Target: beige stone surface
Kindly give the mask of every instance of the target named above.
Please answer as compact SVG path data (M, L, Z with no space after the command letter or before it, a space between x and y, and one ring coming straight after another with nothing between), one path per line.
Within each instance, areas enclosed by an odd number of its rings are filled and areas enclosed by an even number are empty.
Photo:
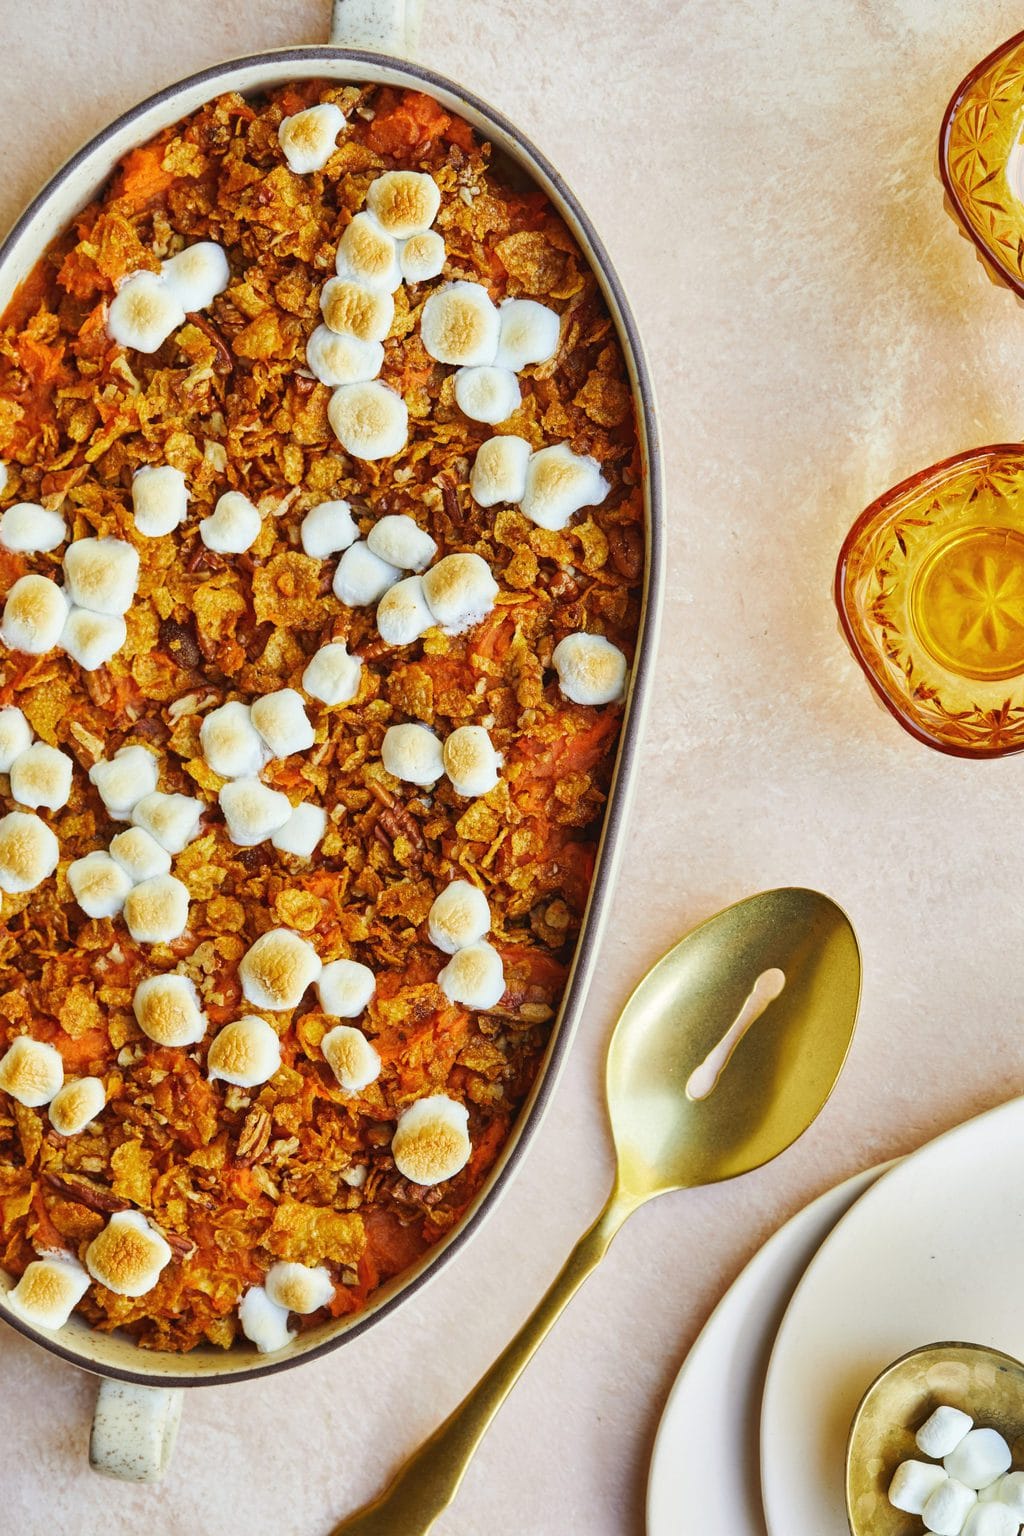
M698 0L589 4L584 0L429 0L423 57L502 106L556 159L597 221L634 299L660 393L669 501L669 588L658 683L631 843L586 1020L552 1109L506 1199L458 1261L395 1316L325 1361L262 1383L190 1393L179 1452L160 1492L101 1482L84 1465L93 1382L0 1329L0 1384L5 1446L0 1529L24 1536L151 1530L163 1536L314 1536L370 1493L478 1376L519 1322L601 1200L611 1169L600 1094L604 1046L618 1006L647 965L693 922L760 886L808 882L846 905L864 943L865 993L859 1037L836 1097L806 1139L776 1164L732 1186L668 1199L636 1216L536 1359L480 1450L457 1504L436 1528L446 1536L518 1531L528 1536L640 1536L649 1448L668 1388L698 1328L738 1268L781 1221L824 1187L1021 1090L1022 761L970 764L918 746L876 706L838 635L829 589L839 542L858 510L895 480L957 449L1019 437L1024 413L1024 310L988 281L945 211L935 172L935 140L943 105L965 69L1021 25L1010 0ZM65 155L116 112L167 81L229 55L326 36L327 0L112 3L0 0L0 227Z

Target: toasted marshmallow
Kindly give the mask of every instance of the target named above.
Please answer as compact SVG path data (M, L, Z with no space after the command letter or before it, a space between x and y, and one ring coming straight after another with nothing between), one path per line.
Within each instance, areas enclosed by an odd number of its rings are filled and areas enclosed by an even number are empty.
M138 585L139 557L134 548L125 541L111 537L78 539L68 546L63 558L67 594L73 604L99 614L123 615L131 605Z
M330 643L321 647L307 664L302 677L302 686L306 693L329 706L351 703L358 695L362 674L362 661L357 657L349 654L343 643Z
M225 818L228 836L236 846L251 847L260 843L284 826L291 814L291 806L287 796L252 777L235 780L223 786L218 797L221 810Z
M575 455L566 443L560 443L533 453L527 467L526 488L520 503L522 513L537 525L550 530L561 530L567 525L572 515L583 507L602 504L609 491L609 485L602 475L597 461L591 457Z
M60 648L85 671L94 671L108 662L125 645L127 638L127 627L123 616L97 613L85 608L71 607L58 643Z
M470 882L461 879L452 881L435 899L428 915L428 931L431 942L445 953L450 954L476 943L485 937L491 927L491 916L487 898L481 890Z
M505 984L502 960L498 952L486 941L479 941L457 950L438 976L438 984L449 1000L473 1009L486 1010L496 1006L504 994Z
M507 369L494 366L460 368L455 376L454 389L456 402L464 414L473 420L495 425L508 419L518 408L521 402L521 391L515 374Z
M374 974L368 966L355 961L342 959L324 965L317 982L317 993L322 1011L330 1016L340 1018L354 1018L363 1012L373 997L376 985Z
M241 553L248 550L258 537L262 524L260 513L251 501L240 492L233 491L224 494L218 499L213 513L199 522L199 534L204 545L212 551L220 553Z
M352 515L350 504L344 500L333 500L317 504L306 513L300 529L300 538L304 552L312 558L322 560L335 553L345 550L359 538L358 527Z
M59 844L52 830L35 814L28 812L12 811L0 819L0 889L11 894L19 894L32 890L53 873L59 860Z
M210 1080L221 1079L237 1086L250 1088L268 1082L281 1066L280 1040L272 1027L258 1015L248 1015L227 1025L219 1031L210 1046L207 1059L207 1069Z
M296 1335L288 1326L288 1312L271 1301L263 1287L254 1286L247 1291L239 1304L238 1315L243 1334L261 1354L271 1354L279 1351L292 1342Z
M317 980L322 970L321 962L313 946L291 930L278 928L269 931L257 939L240 962L239 973L244 996L254 1006L276 1011L292 1009L298 1005L309 986Z
M343 336L351 336L365 343L382 343L389 333L394 317L394 300L391 293L345 277L334 277L325 284L321 294L321 309L325 322L329 329Z
M487 508L500 503L518 503L525 493L527 468L533 450L527 441L515 435L496 435L482 444L477 453L471 474L470 485L471 494L479 506Z
M496 366L517 372L528 365L544 363L553 358L558 348L560 333L560 315L532 299L507 299L499 306L500 330Z
M437 231L428 230L410 237L401 244L399 255L401 275L406 283L420 283L434 278L442 272L446 257L444 238Z
M144 270L129 275L121 284L109 307L107 318L107 332L118 345L147 354L157 351L172 333L184 323L185 312L175 291L162 275Z
M382 759L385 769L396 778L422 786L432 784L443 776L442 745L432 731L422 724L407 723L389 727L385 733L382 746Z
M105 851L96 850L68 865L67 876L71 891L82 910L91 918L112 918L122 911L127 896L133 886L133 881L124 868Z
M306 358L309 369L318 381L332 387L372 380L380 373L384 359L384 350L380 341L366 341L351 335L343 335L331 330L325 323L315 328L307 343Z
M88 1246L85 1257L86 1267L94 1280L116 1294L135 1298L144 1295L156 1285L162 1271L171 1259L172 1251L162 1235L152 1227L140 1211L130 1210L114 1213L106 1226Z
M558 675L560 690L565 697L576 703L587 705L601 705L620 700L624 693L627 669L625 656L616 646L601 635L577 632L565 637L554 649L552 661Z
M120 748L111 760L99 760L89 771L89 778L98 791L108 813L114 820L127 820L136 803L155 791L159 773L158 759L146 748L136 744Z
M31 573L17 579L8 591L0 624L0 640L11 650L40 655L52 650L58 643L67 618L68 603L63 590L47 577Z
M323 1054L340 1087L347 1093L360 1093L380 1075L381 1059L375 1048L357 1028L341 1025L327 1032L321 1043Z
M395 239L403 240L428 230L436 218L440 205L440 191L432 176L425 173L402 170L386 172L369 185L366 198L367 208L379 224Z
M366 606L377 602L401 574L398 568L374 554L367 543L359 540L344 552L336 570L333 582L333 591L340 601L351 607Z
M499 313L482 284L460 280L447 285L431 295L424 304L421 319L421 339L428 354L440 362L463 367L486 366L492 364L497 350L500 328Z
M200 818L207 807L205 803L193 797L155 791L145 795L131 808L130 819L134 825L141 827L172 855L177 855L197 836L200 829Z
M273 833L271 840L273 846L279 851L301 859L309 859L325 835L327 823L327 814L323 807L304 802L293 808L289 817L283 826Z
M178 1048L196 1044L205 1036L209 1021L201 1008L198 992L193 982L186 976L170 973L147 977L137 985L133 1001L133 1008L139 1027L148 1038L160 1046Z
M6 706L0 709L0 773L9 773L13 762L32 745L33 733L26 717L21 709L15 706Z
M200 729L200 741L206 762L213 771L225 778L254 777L266 763L268 756L264 741L253 723L250 707L239 701L229 701L205 716Z
M251 707L251 719L265 746L273 758L280 759L309 748L314 744L314 730L307 717L301 695L294 689L284 688L255 699Z
M134 475L131 488L135 528L145 537L159 537L170 533L184 521L187 514L188 497L184 472L168 465L151 465L140 468Z
M417 1100L401 1114L391 1145L392 1154L397 1168L404 1177L419 1185L434 1185L453 1177L465 1167L473 1150L468 1132L468 1112L465 1106L442 1094Z
M49 1103L61 1087L64 1079L63 1061L59 1051L53 1046L26 1036L17 1036L0 1059L0 1089L26 1107L40 1107Z
M345 125L345 115L335 103L320 103L283 119L278 129L278 139L288 165L293 172L302 175L320 171L325 167L335 150L337 137Z
M231 276L227 255L221 246L211 241L201 241L185 248L178 254L162 264L161 273L166 283L187 314L206 309L217 296L227 288Z
M411 644L436 622L424 595L422 578L416 574L394 584L381 598L376 611L376 621L379 634L389 645L401 646Z
M467 797L476 797L488 793L498 782L501 757L495 750L486 729L480 726L468 725L456 729L446 738L443 748L443 759L445 770L452 785L458 794Z
M171 855L142 827L130 827L112 838L109 850L111 856L127 874L134 884L171 872Z
M300 1263L279 1261L270 1267L265 1280L266 1294L276 1306L290 1312L307 1315L327 1305L334 1295L334 1285L328 1270L322 1266L313 1268Z
M376 461L399 453L408 440L408 411L404 400L389 387L376 380L343 386L335 390L328 406L328 419L337 439L352 457L366 461Z
M64 753L42 742L36 742L17 757L10 768L10 787L13 798L19 803L32 809L43 808L55 810L66 805L70 794L72 778L72 759Z
M140 883L130 890L124 901L124 916L131 937L138 943L159 944L173 942L184 933L188 923L189 907L188 888L172 875L163 875Z
M103 1111L106 1100L106 1093L103 1081L96 1076L87 1076L82 1078L64 1083L50 1103L48 1113L51 1125L62 1136L78 1135Z
M479 622L493 609L499 589L485 560L475 553L458 553L444 557L423 575L424 594L436 621L450 633L459 633Z
M371 551L381 559L401 570L421 572L437 554L437 544L427 532L419 527L411 516L400 514L389 514L379 519L368 533L366 542Z
M67 539L67 529L63 517L57 512L47 510L37 503L20 502L12 505L0 517L0 545L10 551L24 553L50 552Z
M371 215L363 212L355 215L344 231L338 246L336 261L336 273L341 277L392 293L399 287L402 279L396 242Z
M57 1330L67 1323L74 1308L88 1289L91 1277L71 1254L64 1256L48 1256L29 1263L17 1284L3 1297L13 1313L28 1324L50 1330Z

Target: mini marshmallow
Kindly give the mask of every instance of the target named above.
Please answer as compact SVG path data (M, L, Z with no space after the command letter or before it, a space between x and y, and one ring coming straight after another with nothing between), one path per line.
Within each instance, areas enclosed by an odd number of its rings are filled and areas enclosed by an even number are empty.
M410 237L401 244L399 255L401 275L405 282L413 284L431 280L442 272L446 257L445 239L436 231L428 230Z
M916 1460L908 1460L898 1466L889 1487L888 1500L893 1507L903 1512L920 1515L932 1494L948 1480L942 1467Z
M461 1004L472 1009L487 1010L497 1006L506 989L501 955L488 943L482 940L457 950L438 976L438 984L450 1002Z
M351 1026L338 1025L326 1033L321 1043L323 1054L339 1086L347 1093L360 1093L379 1076L381 1065L380 1056L374 1047L359 1030Z
M227 779L256 776L269 758L265 744L252 719L250 707L241 701L230 701L208 713L203 720L200 730L200 741L204 757L209 767L216 773Z
M272 1265L266 1276L265 1285L267 1295L276 1306L301 1315L307 1315L327 1305L334 1295L334 1284L326 1267L313 1267L297 1262L280 1261Z
M52 830L34 813L13 811L0 819L0 889L10 894L19 894L32 890L55 871L59 858L59 843Z
M12 797L22 805L35 809L42 807L52 810L59 809L66 805L70 795L72 779L72 760L67 754L42 742L35 742L16 758L10 769L10 786Z
M342 959L325 964L317 981L317 994L322 1011L331 1017L342 1018L354 1018L363 1012L373 997L376 985L374 974L370 968L356 961Z
M445 953L450 954L474 944L485 937L491 927L491 916L487 898L479 888L465 880L454 880L435 898L428 915L428 932L431 942Z
M333 581L333 591L340 601L351 607L365 606L378 602L400 576L400 570L374 553L366 542L359 540L345 550L337 567Z
M249 1289L239 1303L238 1314L242 1332L261 1354L270 1354L280 1351L293 1341L296 1336L295 1332L289 1329L287 1311L271 1302L263 1287L255 1286Z
M88 1076L65 1083L50 1102L48 1113L51 1124L58 1134L66 1137L79 1134L90 1125L103 1110L106 1100L106 1093L103 1081L96 1076Z
M329 706L348 704L358 696L362 673L362 663L358 657L350 655L344 643L336 642L322 646L309 661L302 675L302 686L307 694Z
M400 570L421 572L437 554L437 544L425 530L421 529L412 517L404 514L388 514L378 520L369 531L366 542L371 551L381 559Z
M595 706L619 701L624 693L627 669L625 656L613 643L600 635L577 632L563 638L554 649L552 661L558 675L559 688L564 697L579 704Z
M47 577L31 573L17 579L8 591L0 624L0 639L10 650L40 655L52 650L60 639L68 613L68 602L63 590Z
M444 770L441 743L430 729L420 723L407 723L387 727L382 744L382 760L386 771L401 780L423 786L432 784L442 777Z
M431 295L424 304L421 317L421 339L428 354L437 361L462 367L486 366L493 363L498 347L500 327L499 313L482 284L456 280Z
M440 1093L418 1100L401 1113L391 1146L392 1153L397 1168L404 1177L419 1185L434 1185L455 1176L468 1162L472 1149L468 1131L468 1112L465 1106Z
M167 465L151 465L140 468L134 475L131 489L135 527L145 537L159 537L170 533L184 521L187 514L188 497L184 472Z
M440 207L440 191L434 179L428 174L402 170L383 173L372 182L367 190L366 201L367 208L382 228L396 239L407 239L428 230L436 217Z
M333 500L320 503L309 510L304 517L300 531L300 538L304 552L312 558L322 560L333 554L348 549L359 537L358 527L352 515L350 504L344 500Z
M25 1107L36 1108L48 1104L62 1086L64 1078L63 1061L59 1051L51 1045L36 1040L28 1036L17 1036L0 1059L0 1089Z
M91 672L106 664L125 645L127 638L127 626L123 616L95 613L86 608L72 607L69 613L58 642L59 647L85 671Z
M994 1498L1004 1505L1020 1522L1024 1523L1024 1472L1012 1471L1004 1475L998 1483L983 1491L986 1498L991 1489L995 1489Z
M67 529L63 517L57 512L47 510L37 503L20 502L12 505L0 517L0 545L12 552L27 553L50 552L67 539Z
M67 877L71 891L82 910L91 918L113 918L123 910L125 901L133 886L133 881L124 868L105 851L96 850L73 862L68 866Z
M436 621L450 633L456 634L480 622L494 607L499 588L486 561L476 553L459 553L445 556L423 575L424 594Z
M384 350L380 341L365 341L355 336L338 334L324 323L314 329L307 344L306 359L309 369L319 382L334 387L373 380L380 373L384 359Z
M977 1493L957 1480L947 1477L932 1493L925 1502L921 1515L927 1530L938 1536L960 1536L965 1520L977 1501Z
M414 575L396 583L381 598L376 611L376 623L381 638L389 645L401 646L411 644L436 623L424 594L422 578Z
M286 795L272 789L253 777L233 781L223 786L218 797L230 840L239 847L252 847L265 840L285 825L291 815L291 805Z
M313 728L307 717L301 695L294 689L282 688L255 700L251 707L251 721L273 758L280 759L307 749L313 745L315 737Z
M137 943L158 944L172 943L184 933L188 923L189 907L188 888L172 875L162 875L140 883L130 890L124 901L124 918L131 936Z
M271 929L257 939L240 962L239 971L244 997L255 1006L275 1011L289 1010L297 1006L309 986L317 980L322 970L321 962L313 946L289 929Z
M323 838L327 828L327 814L325 809L307 801L293 807L287 822L272 834L271 843L278 851L302 859L309 859Z
M135 826L143 827L169 854L178 855L199 834L200 818L207 807L204 802L189 796L155 791L145 795L131 808L130 819Z
M528 365L545 363L553 358L558 348L560 332L560 317L556 312L533 300L525 299L507 299L499 306L500 328L498 348L495 360L496 366L518 372Z
M378 381L341 386L334 391L328 406L328 419L337 439L352 457L366 461L375 461L398 454L406 444L408 437L408 411L404 400L393 390Z
M342 336L351 336L365 343L382 343L388 335L394 319L394 300L391 293L345 277L336 277L328 280L322 291L320 305L325 323L329 329Z
M173 973L145 977L136 988L133 1000L133 1009L140 1029L151 1040L162 1047L179 1048L194 1045L204 1038L208 1025L208 1020L200 1005L199 993L190 978Z
M1015 1514L1000 1502L986 1502L975 1504L970 1510L961 1529L961 1536L1019 1536L1020 1522Z
M0 711L0 773L8 773L14 761L32 745L33 733L26 717L21 709L15 706L5 706Z
M281 1067L280 1041L272 1027L258 1015L248 1015L227 1025L219 1031L210 1046L207 1059L208 1076L211 1080L220 1079L237 1086L249 1088L268 1082Z
M138 586L139 570L139 557L132 545L116 537L78 539L68 545L63 558L67 595L75 606L101 614L121 616L130 608Z
M109 851L111 856L127 874L134 884L171 872L171 856L143 827L129 827L111 840Z
M400 285L402 278L396 242L370 214L363 212L356 214L343 232L337 251L336 272L340 276L392 294Z
M113 1213L105 1227L88 1246L85 1257L86 1266L93 1279L116 1294L134 1298L144 1295L156 1285L162 1271L172 1257L172 1251L162 1235L152 1227L140 1211L130 1210Z
M5 1294L4 1299L14 1314L31 1325L55 1331L67 1323L74 1308L88 1289L91 1277L71 1254L64 1256L49 1256L29 1262L16 1286Z
M526 486L519 508L527 518L545 529L558 531L565 528L574 514L582 508L602 504L610 488L594 457L575 455L565 442L540 450L532 455L527 467Z
M949 1477L974 1489L986 1487L1009 1469L1012 1459L1010 1448L1002 1435L990 1428L971 1429L952 1451L943 1458L943 1464Z
M494 749L486 728L470 725L457 728L446 738L443 748L443 761L446 774L457 793L465 797L476 797L486 794L498 783L501 757Z
M365 1184L367 1176L367 1168L365 1164L351 1166L341 1172L340 1177L345 1184L353 1188L361 1188Z
M526 440L514 435L497 435L484 442L477 452L470 478L470 490L475 501L482 507L487 508L502 503L518 503L525 493L527 468L532 452L531 446Z
M952 1452L973 1426L973 1421L969 1415L953 1407L943 1405L936 1408L918 1431L915 1438L918 1449L925 1455L937 1460Z
M218 295L226 289L230 281L230 269L226 253L220 245L211 241L200 241L186 248L162 264L161 271L164 280L187 314L206 309Z
M135 805L156 790L159 772L158 760L150 750L137 744L120 748L111 760L100 760L90 769L88 777L98 791L108 813L115 820L127 820Z
M345 115L335 103L320 103L283 119L278 130L278 139L288 165L294 173L304 175L323 170L334 152L338 135L345 126Z
M147 354L157 351L172 333L184 323L185 312L175 291L162 275L145 270L131 274L123 280L110 304L107 316L107 330L112 339L121 346Z
M240 492L232 491L224 494L218 500L213 513L199 522L199 536L206 547L217 553L241 553L247 551L259 536L262 524L260 513L251 501Z
M505 421L517 410L521 402L521 391L516 375L509 370L493 366L461 367L455 375L454 390L456 402L464 415L473 420L492 425Z

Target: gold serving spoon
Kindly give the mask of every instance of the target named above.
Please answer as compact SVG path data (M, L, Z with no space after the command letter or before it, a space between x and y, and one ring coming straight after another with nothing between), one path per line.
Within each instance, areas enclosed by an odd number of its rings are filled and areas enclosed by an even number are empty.
M656 964L628 999L612 1037L607 1064L606 1091L617 1158L616 1180L605 1208L577 1245L537 1308L474 1389L401 1469L382 1496L334 1528L333 1536L422 1536L452 1500L473 1454L495 1414L562 1310L603 1256L624 1220L643 1203L663 1193L705 1185L750 1171L780 1154L812 1123L830 1095L847 1055L857 1016L861 970L857 942L847 917L829 898L807 889L780 889L759 894L730 907L691 932Z

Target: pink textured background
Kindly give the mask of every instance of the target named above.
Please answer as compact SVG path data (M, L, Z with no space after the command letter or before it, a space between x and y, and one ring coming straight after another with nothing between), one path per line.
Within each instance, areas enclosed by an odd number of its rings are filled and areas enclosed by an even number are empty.
M877 708L837 634L829 587L839 541L856 512L890 483L962 447L1017 438L1024 408L1024 311L988 282L943 209L933 149L942 106L966 69L1021 24L1010 0L732 0L640 0L599 7L581 0L430 0L422 58L494 100L558 161L602 230L646 332L661 403L670 509L669 594L658 681L628 859L586 1020L553 1108L504 1203L457 1263L393 1318L326 1361L257 1385L191 1393L176 1461L161 1491L123 1487L90 1475L84 1462L94 1383L0 1328L0 1391L5 1431L0 1528L29 1536L68 1532L315 1536L368 1494L478 1376L526 1312L600 1202L611 1168L600 1093L604 1047L618 1006L648 964L693 922L755 888L790 882L821 886L848 907L862 940L867 979L859 1038L837 1095L809 1136L778 1163L733 1186L674 1198L639 1213L541 1352L479 1452L456 1506L436 1528L447 1536L514 1530L532 1536L640 1536L649 1449L666 1392L699 1326L742 1263L786 1216L849 1171L902 1151L1020 1089L1022 762L968 764L927 752ZM233 54L326 37L327 0L132 1L0 0L1 228L63 157L119 110L172 79Z

